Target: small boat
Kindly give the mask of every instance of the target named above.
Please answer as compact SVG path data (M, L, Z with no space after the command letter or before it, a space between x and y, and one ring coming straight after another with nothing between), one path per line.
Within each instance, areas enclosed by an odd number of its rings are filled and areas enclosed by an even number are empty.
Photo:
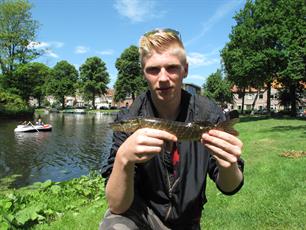
M52 129L52 125L48 124L40 125L35 125L31 124L27 123L29 124L18 125L17 128L14 129L14 132L34 132L47 131L51 131Z

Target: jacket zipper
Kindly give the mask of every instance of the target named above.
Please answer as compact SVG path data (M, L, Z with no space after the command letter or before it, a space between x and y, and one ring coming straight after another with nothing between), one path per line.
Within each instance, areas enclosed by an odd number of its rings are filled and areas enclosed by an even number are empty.
M172 186L171 185L169 175L167 170L166 170L168 185L169 189L168 191L170 200L172 197L172 192L177 183L179 182L180 178L177 178L175 182L174 182ZM171 199L170 201L170 205L166 214L165 221L167 221L170 215L172 208Z

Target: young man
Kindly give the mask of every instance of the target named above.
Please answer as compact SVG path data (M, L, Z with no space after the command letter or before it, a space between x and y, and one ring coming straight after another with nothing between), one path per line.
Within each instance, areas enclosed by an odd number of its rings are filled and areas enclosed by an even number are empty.
M147 128L142 128L129 135L125 133L115 132L113 138L113 145L107 163L102 169L102 174L107 180L105 192L109 208L100 226L102 230L111 229L200 229L201 212L206 201L205 191L207 173L216 184L219 190L228 195L236 193L241 187L243 183L243 162L240 158L243 143L236 137L223 131L213 130L203 134L200 141L179 141L174 135L164 131ZM154 117L185 122L189 122L202 120L216 123L225 120L224 114L221 109L211 101L204 97L192 95L181 89L183 79L188 73L188 65L184 48L178 32L171 29L157 29L143 35L140 40L140 59L144 74L149 86L149 90L137 98L128 110L124 110L118 114L117 121L140 116L145 117Z

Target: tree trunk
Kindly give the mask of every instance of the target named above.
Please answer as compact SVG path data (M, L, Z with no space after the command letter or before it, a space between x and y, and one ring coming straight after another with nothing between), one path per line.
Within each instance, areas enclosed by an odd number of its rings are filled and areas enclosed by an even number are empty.
M267 85L267 112L270 113L271 101L271 82L268 82Z
M291 112L290 112L292 117L295 117L297 113L296 100L296 86L295 82L291 82L289 88L289 92L291 107Z
M62 97L62 110L66 109L65 108L65 97Z
M245 94L245 88L243 88L242 97L242 103L241 114L245 113L244 112L244 108Z
M95 93L93 93L92 98L92 103L93 109L96 109L95 102Z
M37 98L38 102L38 106L40 109L41 105L41 97L40 96Z
M133 103L135 99L135 94L136 93L132 92L132 99Z
M255 105L259 96L260 91L258 88L257 93L252 104L252 111L254 111Z

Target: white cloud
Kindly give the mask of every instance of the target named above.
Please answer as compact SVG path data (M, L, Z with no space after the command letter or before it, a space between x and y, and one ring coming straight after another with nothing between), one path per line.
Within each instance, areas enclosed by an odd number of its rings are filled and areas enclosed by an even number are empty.
M116 0L114 6L114 7L118 12L121 15L128 18L133 22L141 22L145 20L154 18L162 16L164 13L164 11L160 11L158 14L153 12L155 12L155 1L151 0Z
M51 45L52 46L56 48L60 48L64 46L64 43L55 41L56 42L52 42L50 43Z
M84 46L77 46L75 49L75 53L79 54L83 54L88 52L89 50L89 48Z
M190 40L186 42L185 41L185 45L188 45L201 38L202 37L212 28L225 16L229 13L239 5L245 1L241 0L232 0L230 1L226 1L226 3L220 6L215 12L208 20L203 23L202 27L202 31L197 35Z
M110 50L97 51L98 54L103 55L113 55L114 51L115 50L108 49Z
M189 75L187 76L187 80L192 80L190 79L197 80L202 80L202 81L206 80L207 77L206 76L193 74L194 75Z
M59 58L59 55L52 50L55 49L60 48L64 46L64 43L56 41L50 42L40 42L32 41L28 46L28 48L33 49L38 49L43 51L43 54L49 57L55 58Z
M187 54L187 59L190 66L192 67L207 66L212 65L218 63L219 63L219 59L215 57L210 57L210 55L207 55L195 52L194 52Z
M28 46L28 48L40 49L45 48L50 46L50 44L46 42L38 42L32 41Z
M28 46L28 47L37 49L52 48L60 48L64 46L64 43L56 41L50 42L40 42L32 41Z
M45 53L43 53L47 56L55 58L59 58L59 55L57 54L53 51L49 49L45 50Z

